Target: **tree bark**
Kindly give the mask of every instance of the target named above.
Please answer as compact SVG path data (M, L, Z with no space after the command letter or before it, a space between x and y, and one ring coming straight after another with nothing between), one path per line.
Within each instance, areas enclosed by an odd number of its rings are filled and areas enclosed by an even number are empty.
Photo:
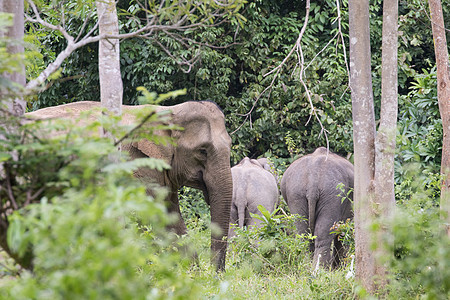
M9 122L10 118L8 118L9 114L20 116L24 114L26 110L26 101L21 96L26 83L25 70L25 66L22 64L19 72L6 73L2 74L3 77L18 85L18 87L8 90L1 86L0 95L1 102L6 101L7 114L0 110L0 126L6 128L9 132L13 132L17 130L16 126ZM24 5L23 0L0 0L0 12L8 13L13 15L13 25L4 33L0 31L0 35L6 36L13 41L7 43L7 51L11 54L24 54L23 40L24 34ZM9 246L7 242L7 228L9 223L0 225L0 247L22 267L28 269L32 269L32 255L31 251L27 251L24 256L20 257ZM4 175L4 164L0 162L0 175ZM17 160L17 152L11 152L12 156ZM0 140L6 140L5 136L0 134ZM4 204L0 201L0 205ZM1 201L6 201L3 198Z
M349 0L349 27L350 49L350 83L352 103L354 154L354 169L355 173L354 190L355 253L356 270L355 275L356 280L371 294L375 289L373 278L375 274L375 259L369 244L371 235L369 228L373 218L372 207L374 200L375 193L373 184L375 168L375 124L371 70L370 32L369 25L369 0Z
M380 224L386 224L386 218L389 218L394 210L395 206L394 175L394 162L396 142L397 113L398 107L398 61L397 56L398 32L398 0L383 0L383 7L382 50L382 82L381 101L380 124L376 136L375 151L375 190L377 210ZM381 226L381 230L377 234L377 242L376 259L379 260L389 255L383 245L383 240L387 238L392 242L390 238L391 235L388 228ZM377 261L376 266L376 276L379 280L379 284L383 285L387 284L386 279L387 269L381 261Z
M13 14L13 25L9 28L5 35L17 42L8 44L7 50L9 53L14 54L24 53L23 39L24 33L24 5L23 0L0 0L0 11L3 12ZM19 116L24 114L26 109L26 101L18 97L16 97L8 101L8 111L13 114ZM23 64L21 72L7 73L3 74L3 76L23 87L26 85L25 68Z
M442 152L441 173L444 178L441 188L441 194L440 207L444 217L446 217L447 234L450 238L450 80L449 59L445 31L445 27L441 2L440 0L429 0L432 28L434 42L436 62L437 72L437 90L439 107L443 128L443 139Z
M123 87L120 69L120 51L119 40L117 39L107 38L109 39L104 39L99 42L99 67L100 89L100 94L102 106L117 115L121 115L121 109L123 93ZM118 18L115 4L115 0L97 0L96 3L99 22L99 31L100 35L118 35L119 31L118 26Z

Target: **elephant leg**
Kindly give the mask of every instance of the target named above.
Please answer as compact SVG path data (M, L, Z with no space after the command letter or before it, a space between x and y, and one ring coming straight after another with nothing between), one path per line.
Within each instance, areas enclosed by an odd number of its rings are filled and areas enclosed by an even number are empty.
M237 227L239 223L238 210L236 204L233 202L231 206L230 218L230 225L229 229L228 238L234 237L236 234L234 228L236 225ZM234 224L233 227L231 224Z
M177 221L169 226L169 229L173 231L178 235L182 235L187 233L187 228L183 219L181 215L179 204L178 195L177 191L173 192L172 190L169 194L167 199L168 203L168 209L169 213L174 215L177 217Z
M332 263L331 246L335 235L330 235L330 229L333 224L333 220L327 215L327 211L321 215L319 214L316 219L315 226L314 234L316 238L314 242L314 252L313 265L316 266L318 259L322 266L327 267Z
M178 235L182 235L187 234L187 228L181 214L178 197L178 192L170 192L167 199L168 201L168 209L169 213L175 215L177 218L176 222L168 226L169 230L174 232ZM192 249L189 245L185 245L180 248L181 252L189 256L197 267L200 266L199 257L196 251ZM174 247L180 247L175 242Z
M262 204L261 203L257 201L261 199L248 198L247 208L245 212L245 217L246 221L245 222L246 226L250 228L250 226L254 227L255 226L261 226L262 222L260 219L255 218L251 216L251 214L262 215L258 208L258 204Z
M313 233L309 227L309 220L308 222L309 217L308 202L306 198L307 197L296 199L292 203L288 202L288 206L290 210L291 214L295 214L299 215L300 218L295 220L295 224L297 231L298 234L304 234ZM309 249L312 254L314 251L314 241L310 241L309 245Z
M346 247L344 247L340 241L339 241L337 236L335 236L334 240L333 255L332 264L333 268L338 268L340 265L342 260L345 256L347 251Z

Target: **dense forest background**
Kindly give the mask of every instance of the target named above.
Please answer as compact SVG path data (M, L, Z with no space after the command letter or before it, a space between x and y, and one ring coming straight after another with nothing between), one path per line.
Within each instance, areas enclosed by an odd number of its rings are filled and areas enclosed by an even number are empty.
M121 41L121 69L124 87L124 104L137 104L137 87L144 86L150 91L161 93L186 88L187 95L162 103L170 105L190 100L213 100L223 109L233 141L232 163L238 163L245 155L254 158L265 155L271 158L281 170L298 154L310 153L317 147L326 145L326 138L321 126L311 115L311 109L295 68L296 58L292 57L279 74L265 75L281 63L293 45L303 24L305 14L303 1L261 1L249 1L242 13L246 20L243 25L226 23L194 33L186 33L186 38L202 42L192 44L187 48L172 36L161 33L148 39L134 38ZM431 185L439 172L442 138L442 127L437 104L434 52L429 16L424 1L399 1L399 102L398 151L396 159L396 183L404 185L410 170L405 163L415 163ZM311 16L302 43L307 67L305 81L312 94L314 106L324 126L331 150L350 158L353 150L350 91L348 87L348 74L338 28L336 3L332 0L311 2ZM31 110L85 99L99 101L99 93L97 44L91 44L74 52L62 66L62 77L33 99ZM381 89L381 58L382 0L371 1L371 39L375 110L378 115ZM30 25L26 29L38 37L34 40L41 54L28 70L29 77L35 75L65 47L65 41L56 33L42 32ZM118 1L120 29L125 30L138 26L140 20L134 15L139 6L132 1ZM348 56L348 24L347 1L343 1L341 9L343 34ZM178 57L196 57L192 68L179 64ZM443 5L445 19L450 17L449 6ZM73 30L80 28L79 20L73 19ZM264 92L274 79L272 88Z

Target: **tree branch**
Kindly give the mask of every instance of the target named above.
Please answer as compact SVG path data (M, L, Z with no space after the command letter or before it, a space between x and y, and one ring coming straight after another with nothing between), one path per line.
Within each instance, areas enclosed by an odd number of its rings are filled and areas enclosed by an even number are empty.
M46 69L39 74L38 77L28 82L26 86L25 94L33 93L43 88L40 87L49 77L53 73L60 67L65 59L73 52L79 48L91 43L97 42L103 39L126 39L134 37L140 37L147 38L154 35L158 32L163 32L167 34L173 34L170 32L184 32L201 28L213 27L221 24L226 21L227 12L222 10L233 6L234 2L223 1L213 2L220 7L215 9L205 17L194 23L189 23L189 17L198 11L202 12L201 4L196 4L186 13L181 15L180 19L173 24L158 24L158 14L161 14L165 9L165 1L161 1L156 14L151 14L149 10L145 8L143 9L146 13L147 24L140 28L132 32L120 34L105 34L92 36L93 32L98 28L98 21L93 27L85 36L81 38L82 33L87 25L89 17L85 19L80 31L75 39L61 25L54 25L42 19L38 9L33 0L26 0L29 4L31 8L33 16L25 15L26 20L32 23L39 24L43 27L53 30L59 31L67 41L67 46L56 58L53 62L48 65ZM188 69L182 71L190 72L193 66L198 60L198 54L190 60L185 60L176 63L183 65L187 65ZM164 51L169 54L171 52L163 46ZM181 42L183 39L178 38L177 41ZM209 45L196 42L199 45ZM190 43L194 40L187 39ZM184 46L189 47L186 43ZM162 46L160 42L157 43ZM221 18L221 20L215 20Z
M119 145L127 138L131 136L131 134L143 126L150 118L156 114L156 111L152 111L152 112L142 119L142 121L132 129L124 135L124 136L114 143L114 146L118 146Z

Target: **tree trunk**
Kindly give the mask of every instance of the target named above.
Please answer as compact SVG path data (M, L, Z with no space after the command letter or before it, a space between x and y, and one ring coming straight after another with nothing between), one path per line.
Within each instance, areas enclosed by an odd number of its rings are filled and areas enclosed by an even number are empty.
M21 98L22 90L26 83L25 70L25 66L22 64L19 72L7 73L1 75L18 86L10 89L2 86L0 92L0 102L6 101L7 108L8 113L0 112L0 126L4 127L10 132L14 132L18 129L10 122L9 113L16 116L20 116L24 114L26 110L26 101ZM0 35L9 37L14 43L7 43L7 51L11 54L24 54L23 40L24 34L24 5L23 0L0 0L0 12L8 13L13 15L13 25L4 33L0 31ZM28 251L21 257L10 248L7 242L7 233L9 222L4 222L0 228L0 247L22 267L28 269L32 269L32 252ZM0 175L5 174L3 163L0 163ZM12 155L17 161L17 153L13 152ZM6 136L0 135L0 140L4 140ZM4 198L1 201L7 201ZM0 205L4 204L0 201Z
M23 53L24 51L23 42L22 44L24 33L24 19L23 15L24 11L24 5L23 0L0 0L0 11L3 12L13 14L13 25L7 29L6 36L18 42L8 44L7 50L9 53L14 54ZM13 114L19 116L24 114L26 109L26 102L20 98L15 97L8 101L8 111ZM25 68L23 64L21 72L7 73L3 74L2 76L16 83L22 87L24 87L26 83L25 72ZM3 90L1 94L5 93ZM10 92L6 93L10 95Z
M398 69L397 56L398 0L384 0L383 5L382 51L382 88L381 101L380 124L377 133L375 147L375 190L377 211L380 217L379 222L384 225L387 221L383 218L389 218L394 210L395 206L394 175L394 161L396 142L397 112L398 108L398 81L397 77ZM390 233L387 227L381 226L382 229L377 233L377 244L379 245L376 251L376 259L380 259L389 255L383 246L383 240L390 237ZM377 262L376 267L376 274L380 284L385 286L387 269L381 262Z
M104 39L99 42L99 62L100 94L102 106L117 115L121 115L121 110L123 90L120 68L120 54L119 39ZM116 8L114 0L97 0L96 3L99 22L99 31L100 35L107 34L114 35L118 35L118 20Z
M441 1L439 0L429 0L433 37L434 41L437 72L437 86L439 107L443 128L443 142L442 151L441 174L445 177L441 187L441 200L440 207L443 214L447 218L446 223L448 236L450 237L450 76L448 51L446 39L444 22Z
M375 260L370 247L370 240L371 234L368 227L372 222L373 216L372 209L375 193L373 184L375 168L375 124L371 70L370 32L369 25L369 0L349 0L349 27L350 49L350 83L352 103L354 149L354 169L355 173L354 190L355 253L356 270L355 275L357 281L369 292L373 292L375 288L373 280L375 273Z

